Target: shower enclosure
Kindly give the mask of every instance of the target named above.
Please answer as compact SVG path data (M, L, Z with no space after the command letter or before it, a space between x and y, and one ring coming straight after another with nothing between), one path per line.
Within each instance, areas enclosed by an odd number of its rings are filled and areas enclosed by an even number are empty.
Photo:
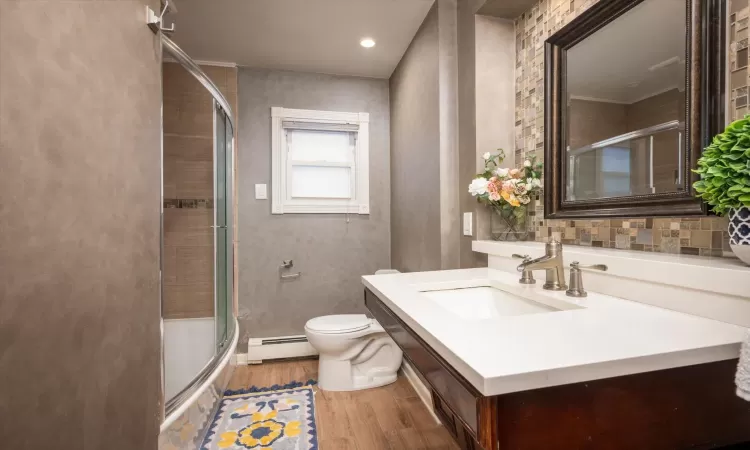
M231 372L231 357L237 342L237 328L233 298L234 294L233 181L235 119L229 102L217 84L191 58L166 36L162 35L165 64L163 122L162 301L164 420L160 448L179 448L183 443L174 439L196 441L202 437L201 423L215 411ZM185 429L195 430L186 434Z

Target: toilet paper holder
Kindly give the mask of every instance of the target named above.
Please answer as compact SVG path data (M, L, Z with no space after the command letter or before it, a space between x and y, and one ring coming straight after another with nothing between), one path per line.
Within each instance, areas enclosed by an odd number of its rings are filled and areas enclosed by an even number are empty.
M301 276L301 272L285 274L284 271L294 268L293 260L283 260L281 265L279 267L279 278L282 280L287 280L296 279Z

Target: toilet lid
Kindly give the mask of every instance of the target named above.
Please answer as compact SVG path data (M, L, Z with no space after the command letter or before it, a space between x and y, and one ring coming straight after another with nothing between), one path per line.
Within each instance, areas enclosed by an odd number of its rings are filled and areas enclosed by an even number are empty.
M351 314L349 315L335 315L323 316L312 319L307 322L306 327L311 330L322 333L342 333L359 331L370 327L370 320L363 314Z

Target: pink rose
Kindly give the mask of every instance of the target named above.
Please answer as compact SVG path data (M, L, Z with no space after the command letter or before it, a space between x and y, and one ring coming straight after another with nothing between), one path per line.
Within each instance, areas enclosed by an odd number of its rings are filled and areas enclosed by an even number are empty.
M492 191L489 195L489 199L492 201L498 201L502 198L500 194L496 191Z
M491 177L487 186L487 191L491 193L499 191L498 190L498 186L497 179L496 177Z

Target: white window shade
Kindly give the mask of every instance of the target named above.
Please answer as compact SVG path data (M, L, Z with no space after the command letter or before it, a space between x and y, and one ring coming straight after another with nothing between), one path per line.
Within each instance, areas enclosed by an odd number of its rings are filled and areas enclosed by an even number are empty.
M276 214L299 213L346 213L369 214L369 115L365 113L350 113L272 108L272 212Z
M359 129L359 124L339 123L308 122L299 121L282 121L282 127L285 129L312 130L325 131L357 132Z
M306 161L310 162L314 161L329 162L352 163L354 159L354 134L349 132L335 131L316 131L296 129L286 130L286 134L289 151L289 157L294 161Z
M301 198L340 199L352 199L351 173L351 169L347 167L303 166L293 166L291 176L291 190L290 195L292 199Z

